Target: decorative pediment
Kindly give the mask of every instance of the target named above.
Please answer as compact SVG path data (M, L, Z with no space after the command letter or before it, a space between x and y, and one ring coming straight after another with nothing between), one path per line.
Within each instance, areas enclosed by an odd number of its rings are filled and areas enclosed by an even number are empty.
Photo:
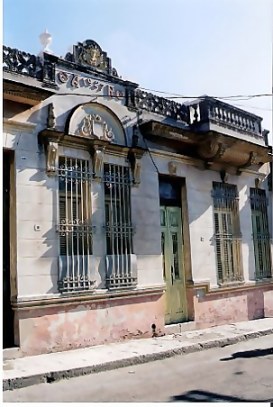
M126 145L126 141L123 128L120 122L116 116L104 106L97 103L87 103L76 108L67 123L67 132L68 134L82 137L90 139L95 139L121 145Z
M82 43L78 42L77 45L73 45L73 53L66 53L65 59L71 62L73 62L79 65L94 68L97 70L102 71L110 75L118 77L116 69L111 67L111 59L108 57L106 52L102 51L101 47L93 40L87 40Z

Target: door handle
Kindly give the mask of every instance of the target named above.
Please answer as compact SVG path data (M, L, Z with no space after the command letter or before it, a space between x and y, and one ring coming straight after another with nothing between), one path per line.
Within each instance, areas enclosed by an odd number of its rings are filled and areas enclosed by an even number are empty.
M173 274L173 266L171 266L171 276L172 286L174 281Z

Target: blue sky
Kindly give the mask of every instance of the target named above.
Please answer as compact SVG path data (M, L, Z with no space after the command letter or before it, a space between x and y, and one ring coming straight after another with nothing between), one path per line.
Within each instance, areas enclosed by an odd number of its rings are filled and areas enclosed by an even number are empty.
M94 39L99 44L112 60L112 64L123 78L138 82L142 87L190 96L204 95L223 96L229 95L271 93L272 89L272 34L273 9L271 0L40 0L3 0L3 44L36 54L40 52L39 34L47 29L53 37L51 49L54 54L63 57L72 45L87 39ZM268 96L233 102L238 106L253 112L264 118L263 124L264 128L272 129L272 98Z

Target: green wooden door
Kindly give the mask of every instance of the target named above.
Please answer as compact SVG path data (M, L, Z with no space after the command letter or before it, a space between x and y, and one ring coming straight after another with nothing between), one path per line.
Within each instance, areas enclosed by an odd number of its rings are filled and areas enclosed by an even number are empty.
M181 209L177 207L161 207L161 235L163 264L163 273L166 286L165 299L165 320L166 324L179 322L187 320L186 294L184 268L183 261L183 243L182 234Z

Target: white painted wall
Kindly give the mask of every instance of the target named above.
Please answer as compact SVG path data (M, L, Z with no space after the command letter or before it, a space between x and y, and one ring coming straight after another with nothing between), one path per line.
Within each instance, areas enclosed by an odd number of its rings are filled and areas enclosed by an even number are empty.
M18 296L24 297L57 293L58 263L59 245L57 232L58 176L48 177L45 171L45 155L37 141L37 133L45 127L48 103L54 101L58 127L62 128L71 109L78 104L87 102L87 96L74 96L68 97L57 96L50 98L46 102L14 117L18 123L10 121L4 123L4 148L15 149L16 179L17 250ZM132 222L135 227L133 246L137 258L138 278L138 288L163 285L160 226L158 174L169 174L169 161L175 162L177 169L176 175L186 180L191 251L192 275L195 282L210 281L211 287L217 287L217 279L212 200L211 194L213 181L220 181L220 174L214 171L197 169L192 162L187 164L178 155L170 156L166 154L153 154L154 164L146 151L141 161L141 182L139 186L133 186L131 194L132 214ZM244 275L245 281L253 280L255 271L252 237L251 213L249 199L249 188L254 185L255 174L243 174L239 176L229 176L228 183L238 185ZM94 236L93 257L94 262L93 275L99 288L103 288L103 281L105 273L104 257L106 252L105 238L103 233L104 215L104 189L102 183L93 181L92 188L92 201L93 223L97 228ZM125 107L113 101L106 101L101 98L100 103L108 105L127 128L136 122L136 113L128 111ZM59 154L86 159L90 158L90 153L65 147L59 147ZM106 157L107 161L124 164L125 158ZM126 130L126 137L130 138L132 134ZM272 212L272 201L268 210Z

